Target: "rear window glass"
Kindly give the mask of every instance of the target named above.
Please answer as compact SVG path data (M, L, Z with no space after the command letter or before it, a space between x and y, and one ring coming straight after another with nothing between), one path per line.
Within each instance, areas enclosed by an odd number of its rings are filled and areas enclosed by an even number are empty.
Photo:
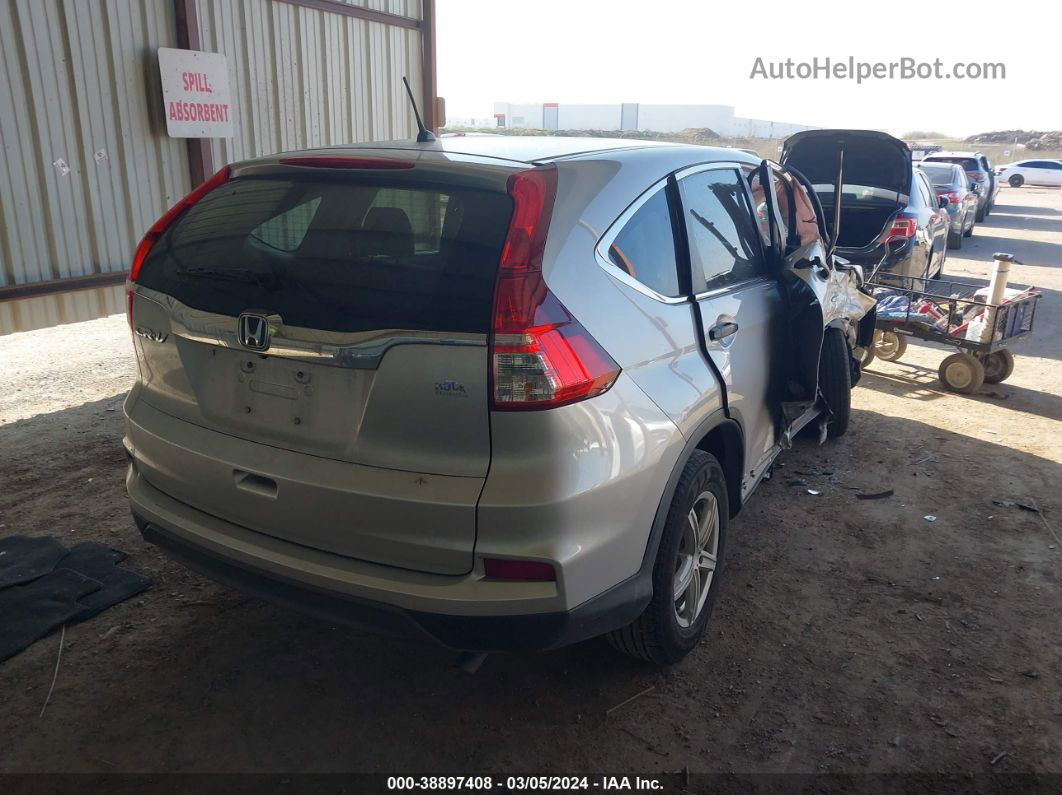
M945 157L931 156L932 162L946 162L959 164L966 172L982 170L977 160L973 158L951 157Z
M954 184L958 184L954 170L949 166L934 166L930 164L922 164L920 167L929 179L932 185L937 186L950 186Z
M511 199L503 193L471 188L408 183L396 184L353 182L349 174L245 177L227 182L196 204L152 247L138 282L196 309L231 316L253 308L279 314L285 324L341 332L397 329L487 333L497 265L512 209Z

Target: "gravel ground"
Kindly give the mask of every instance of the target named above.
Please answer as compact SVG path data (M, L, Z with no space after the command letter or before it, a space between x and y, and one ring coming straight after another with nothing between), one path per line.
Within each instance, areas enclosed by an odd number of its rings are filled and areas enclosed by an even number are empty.
M839 443L794 447L732 526L726 575L707 639L683 664L660 671L617 657L599 640L544 654L491 656L475 677L460 673L443 649L334 627L223 589L174 565L138 537L124 503L121 401L136 372L122 316L0 338L0 534L22 533L109 542L157 581L153 590L68 630L55 690L41 718L60 638L54 634L0 666L0 771L128 772L355 771L482 773L599 771L886 772L1062 772L1062 635L1059 631L1062 502L1062 198L1056 190L1005 188L995 211L948 261L947 274L984 283L993 250L1010 250L1023 261L1011 279L1045 287L1036 336L1019 347L1014 377L971 398L945 393L934 376L946 349L914 344L901 364L875 363L855 392L852 429ZM992 499L1036 500L1043 514L994 505ZM881 501L857 501L856 488L896 493ZM652 691L606 717L606 710L651 686Z

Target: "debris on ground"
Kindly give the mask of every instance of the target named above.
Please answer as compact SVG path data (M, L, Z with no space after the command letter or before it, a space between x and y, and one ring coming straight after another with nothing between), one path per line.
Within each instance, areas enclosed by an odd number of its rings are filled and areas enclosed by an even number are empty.
M855 495L857 499L864 500L875 500L887 498L894 495L894 489L889 489L880 492L868 493L860 492Z
M655 690L655 686L649 686L638 693L606 710L606 718L614 712L640 698L650 693Z

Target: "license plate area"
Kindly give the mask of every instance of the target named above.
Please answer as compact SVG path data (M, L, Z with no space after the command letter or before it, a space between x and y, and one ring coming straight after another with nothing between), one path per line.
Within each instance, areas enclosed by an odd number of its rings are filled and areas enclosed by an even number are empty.
M314 421L315 389L320 388L320 384L315 384L314 373L304 364L251 354L239 354L235 375L237 411L243 413L252 427L309 431Z
M348 458L352 455L372 385L373 371L335 367L265 354L215 347L208 351L197 345L193 356L186 357L186 367L194 384L200 411L209 426L239 436L275 446L331 457Z

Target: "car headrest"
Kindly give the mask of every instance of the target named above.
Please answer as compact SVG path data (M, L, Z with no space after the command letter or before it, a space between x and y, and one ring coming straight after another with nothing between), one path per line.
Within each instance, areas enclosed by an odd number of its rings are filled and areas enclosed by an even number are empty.
M398 258L412 257L414 250L414 239L410 220L404 209L389 207L372 207L363 221L360 237L359 253L364 257L370 257L382 255Z

